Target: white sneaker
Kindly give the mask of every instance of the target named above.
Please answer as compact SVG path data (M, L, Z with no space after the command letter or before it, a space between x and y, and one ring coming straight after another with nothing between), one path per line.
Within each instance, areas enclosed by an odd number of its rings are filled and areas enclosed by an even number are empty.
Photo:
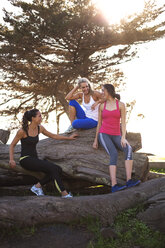
M31 191L38 196L43 196L44 194L43 190L41 189L43 188L37 188L35 185L31 187Z
M71 124L66 131L64 133L68 134L73 132L77 130L76 129L75 130Z
M70 192L66 195L61 197L64 198L73 198L72 194Z

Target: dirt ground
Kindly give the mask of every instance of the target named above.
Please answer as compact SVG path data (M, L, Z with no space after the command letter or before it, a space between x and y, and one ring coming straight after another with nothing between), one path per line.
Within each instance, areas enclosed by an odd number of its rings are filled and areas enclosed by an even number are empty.
M93 235L88 231L85 228L73 227L62 224L57 224L52 226L46 227L41 227L36 230L33 234L29 232L29 233L11 235L1 238L0 243L0 248L87 248L89 241L93 239Z

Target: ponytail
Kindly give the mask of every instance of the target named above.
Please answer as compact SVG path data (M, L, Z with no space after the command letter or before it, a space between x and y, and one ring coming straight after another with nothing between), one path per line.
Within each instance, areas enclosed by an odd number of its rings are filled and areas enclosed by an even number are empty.
M115 93L115 99L116 97L119 101L120 99L120 94Z
M22 129L27 133L28 126L28 122L32 122L32 117L36 117L37 113L39 110L37 109L33 109L29 111L26 111L23 116L22 123Z

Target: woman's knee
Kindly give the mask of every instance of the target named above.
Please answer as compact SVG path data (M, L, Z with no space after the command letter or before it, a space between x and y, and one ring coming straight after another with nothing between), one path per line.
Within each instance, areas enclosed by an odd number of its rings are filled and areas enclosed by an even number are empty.
M57 174L62 175L62 168L59 166L55 164L53 164L52 168L52 172L53 174Z
M72 122L72 127L75 129L79 129L80 128L80 124L81 120L79 119L77 119Z
M75 106L77 103L77 101L73 99L74 100L70 100L69 103L70 106L75 107Z
M62 171L61 167L55 164L48 161L43 161L45 162L45 166L44 166L46 170L47 168L47 172L48 170L50 174L58 173L62 173Z
M127 145L125 151L125 160L132 160L133 158L132 151L132 147L129 145Z

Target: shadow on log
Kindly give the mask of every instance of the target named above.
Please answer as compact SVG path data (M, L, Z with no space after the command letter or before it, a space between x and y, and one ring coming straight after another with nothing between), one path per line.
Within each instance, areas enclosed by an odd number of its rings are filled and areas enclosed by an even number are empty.
M35 196L15 197L1 197L0 206L0 228L11 228L15 227L19 228L27 226L40 225L54 223L68 223L79 220L91 216L100 220L103 226L110 225L114 222L115 217L121 212L126 209L134 207L141 203L145 202L152 197L161 192L165 192L165 178L160 178L141 183L139 186L130 188L116 193L103 195L91 196L76 197L69 199L63 199L60 197L47 196L39 197Z
M95 135L95 128L88 130L78 131L79 137L75 140L55 140L48 138L40 141L37 147L38 154L41 159L46 159L61 166L65 175L70 178L83 180L87 182L90 182L96 185L97 184L110 185L109 172L108 166L109 162L109 157L101 146L100 146L98 150L93 149L92 146ZM147 155L140 153L134 153L134 166L133 171L135 176L145 182L149 169ZM0 145L1 152L0 157L0 161L1 175L3 175L3 170L11 171L8 164L8 156L9 146L5 145ZM44 175L41 173L30 172L23 169L19 166L20 146L21 145L17 145L15 149L15 158L17 162L18 166L13 170L26 175L30 175L37 178L40 178ZM119 183L125 184L125 177L124 154L121 152L119 152L118 160L118 164L117 177ZM140 134L136 133L128 133L127 138L132 147L134 152L141 148L141 138ZM0 186L7 186L7 184L5 185L0 182ZM31 182L32 178L29 179L29 185ZM8 176L8 180L5 181L10 181Z

